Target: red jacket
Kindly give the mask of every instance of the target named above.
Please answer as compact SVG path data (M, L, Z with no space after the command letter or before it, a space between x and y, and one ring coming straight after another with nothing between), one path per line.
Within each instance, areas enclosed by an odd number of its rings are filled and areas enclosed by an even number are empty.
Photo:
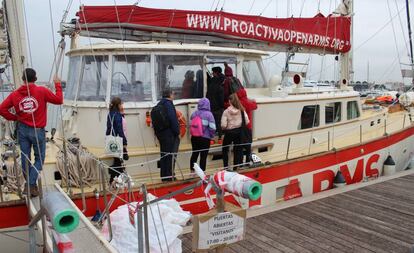
M245 89L240 89L237 93L237 95L247 114L249 119L249 123L247 124L247 128L251 130L252 128L252 112L258 108L257 105L257 103L253 100L247 98L247 94Z
M33 83L29 83L28 85L23 85L9 95L0 105L0 115L7 119L7 120L18 121L32 127L43 128L46 126L47 118L47 103L58 104L62 104L63 102L62 88L60 83L55 83L56 94L55 94L46 87L38 86ZM14 109L15 113L8 111L12 108Z

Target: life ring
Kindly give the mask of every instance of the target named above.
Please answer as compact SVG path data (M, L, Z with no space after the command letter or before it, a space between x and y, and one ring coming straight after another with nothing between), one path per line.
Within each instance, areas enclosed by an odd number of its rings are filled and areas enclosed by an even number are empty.
M180 132L180 138L182 138L184 137L186 133L187 123L185 118L183 114L183 113L177 110L176 111L176 115L178 120Z

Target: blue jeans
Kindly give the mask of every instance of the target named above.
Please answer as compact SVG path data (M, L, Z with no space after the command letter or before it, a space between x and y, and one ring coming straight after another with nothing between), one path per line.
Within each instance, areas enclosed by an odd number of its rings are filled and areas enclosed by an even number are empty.
M44 128L34 128L21 123L18 123L18 141L20 146L22 167L23 172L27 180L26 169L26 164L30 165L29 170L29 182L31 186L37 185L38 171L41 171L45 158L45 151L46 143L45 132ZM35 159L34 168L31 164L31 148L33 147Z

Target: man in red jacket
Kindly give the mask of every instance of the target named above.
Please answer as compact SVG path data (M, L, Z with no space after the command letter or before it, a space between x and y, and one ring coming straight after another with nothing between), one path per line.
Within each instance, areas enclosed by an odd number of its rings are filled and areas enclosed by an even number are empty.
M249 99L248 100L247 94L245 89L244 88L237 91L237 95L247 114L249 119L249 123L247 125L250 135L250 139L248 144L243 146L244 153L246 156L246 160L245 162L247 163L251 161L251 153L252 133L252 121L253 121L252 117L253 111L257 109L257 105L256 101Z
M11 93L0 105L0 115L9 120L14 121L18 121L18 141L20 146L22 167L23 173L26 173L26 164L30 164L32 145L34 151L35 161L34 165L29 167L29 175L25 178L29 180L31 196L38 196L38 191L37 184L38 172L42 170L42 166L45 159L45 150L46 144L45 129L47 118L47 103L58 104L63 104L63 97L60 79L56 76L54 79L56 94L45 87L38 86L34 83L37 79L35 70L28 68L24 70L22 79L24 84L16 90ZM10 109L14 109L14 113L10 112ZM27 187L23 193L27 193Z

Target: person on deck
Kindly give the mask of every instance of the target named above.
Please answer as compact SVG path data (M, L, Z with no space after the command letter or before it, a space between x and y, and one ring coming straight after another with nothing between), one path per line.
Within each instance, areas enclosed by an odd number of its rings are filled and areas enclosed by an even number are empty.
M193 94L194 79L194 71L188 70L185 74L185 78L182 85L182 94L181 98L185 99L188 98L192 98Z
M160 145L160 157L161 155L160 164L161 171L160 174L162 182L169 181L174 181L173 172L173 161L174 153L178 152L179 134L180 134L179 125L174 104L173 105L174 94L171 88L168 87L163 90L162 94L162 98L158 104L162 106L164 110L166 119L168 120L168 126L159 131L154 127L156 137L159 141Z
M241 142L243 122L242 114L244 117L244 121L246 125L249 124L249 119L246 113L244 108L241 104L236 94L229 95L230 106L224 111L221 121L221 126L225 134L222 147L223 165L226 170L228 166L228 159L229 145L233 144L234 159L233 164L235 171L243 162L243 158Z
M210 101L211 111L215 119L216 127L219 140L218 141L220 145L221 139L222 134L221 125L220 123L224 109L223 82L225 78L222 72L221 67L212 67L213 76L208 83L207 91L206 96Z
M251 160L251 153L252 133L252 117L253 111L257 109L257 105L256 101L252 100L247 97L247 94L245 89L240 89L237 93L237 95L243 107L244 107L249 119L249 123L246 126L248 130L249 134L249 139L247 144L243 146L244 153L246 157L245 163L249 163Z
M45 127L47 123L47 102L58 105L63 103L63 99L61 83L60 79L56 76L54 77L55 93L45 87L35 85L37 78L35 70L27 67L23 72L22 80L24 84L10 94L0 105L0 115L9 120L18 122L17 128L18 136L18 142L20 146L22 167L23 172L30 185L30 194L33 198L39 194L37 183L38 175L42 168L45 158L46 140L45 131ZM31 150L33 146L35 160L34 164L29 167L29 175L26 175L27 165L31 163ZM22 194L28 194L27 183ZM10 112L10 109L14 109L14 113Z
M190 161L190 168L192 173L194 173L194 163L196 163L200 154L200 168L205 172L207 158L210 146L210 140L214 138L216 128L215 121L214 117L210 110L210 101L206 98L199 99L197 111L192 114L190 118L191 122L190 130L191 134L192 153ZM198 128L196 120L200 122L202 126L199 130ZM199 119L195 118L199 116Z
M201 69L196 72L196 79L193 90L193 98L202 98L204 94L204 83L203 72Z
M113 182L114 178L118 176L126 170L123 164L123 160L128 160L129 158L127 150L126 125L126 121L124 117L124 110L122 100L118 97L114 97L111 101L109 108L109 113L107 117L107 122L106 135L110 135L122 137L123 141L123 158L114 157L113 163L108 170L110 177L110 184Z

